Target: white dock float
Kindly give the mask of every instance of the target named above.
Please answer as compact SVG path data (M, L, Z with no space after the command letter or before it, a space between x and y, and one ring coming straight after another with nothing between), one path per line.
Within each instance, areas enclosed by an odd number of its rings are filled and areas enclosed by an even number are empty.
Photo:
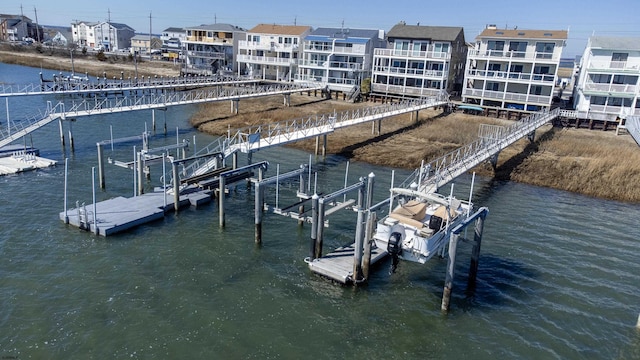
M34 170L53 166L57 163L56 161L40 157L29 153L19 152L10 156L0 157L0 176L3 175L13 174L21 172Z
M173 196L166 195L161 189L157 191L130 198L118 197L95 203L96 215L94 224L93 204L82 206L78 209L69 209L66 213L68 223L79 228L96 233L95 227L97 223L98 234L106 237L150 222L162 219L166 212L174 210ZM182 207L191 205L198 206L211 201L212 191L206 190L204 191L196 191L181 195L178 207ZM59 214L61 220L65 222L65 211ZM166 197L166 208L165 204L165 195Z
M337 248L332 252L313 260L308 263L311 271L341 283L346 284L353 282L354 258L354 253L355 243L344 247ZM388 254L386 250L380 247L372 246L370 264L372 265L385 258Z

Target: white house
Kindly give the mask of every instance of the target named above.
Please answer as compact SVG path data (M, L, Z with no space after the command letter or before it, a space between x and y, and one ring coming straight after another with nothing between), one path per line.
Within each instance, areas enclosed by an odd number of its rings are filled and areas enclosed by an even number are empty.
M184 72L197 74L212 75L222 72L235 72L237 68L236 58L238 41L246 39L246 32L242 28L228 24L216 23L216 24L186 27L186 38L184 42L184 48L186 51L186 60Z
M317 81L327 84L330 90L349 92L360 86L362 80L371 76L374 48L385 47L384 30L379 30L336 28L318 28L305 37L304 41L303 56L298 65L298 71L295 81Z
M72 41L80 47L85 47L92 48L96 46L96 42L94 28L100 23L96 22L77 21L71 23L72 37Z
M383 93L389 95L406 96L430 96L437 95L442 89L451 92L460 90L464 75L465 59L467 48L462 27L427 26L411 25L401 22L393 27L387 34L387 47L374 49L373 69L371 83L371 91L375 93Z
M468 51L464 85L462 96L463 101L486 106L533 111L551 107L560 59L568 34L566 30L537 30L499 29L494 26L489 26L477 37L474 47Z
M71 24L73 40L79 47L97 48L101 48L107 51L129 48L131 45L131 39L135 34L135 30L127 25L118 23L76 21Z
M640 103L638 99L640 95L640 38L624 37L611 37L593 36L589 40L578 67L573 95L574 101L574 107L578 112L578 117L599 120L615 120L619 117L623 119L630 115L640 115Z
M162 42L162 47L172 49L178 49L182 48L182 44L186 39L186 32L184 28L170 27L162 31L160 38Z
M302 26L267 24L260 24L247 31L246 40L239 41L237 58L238 66L238 75L246 75L259 78L273 80L284 80L291 81L297 71L297 62L302 52L301 44L304 38L313 30L308 26Z

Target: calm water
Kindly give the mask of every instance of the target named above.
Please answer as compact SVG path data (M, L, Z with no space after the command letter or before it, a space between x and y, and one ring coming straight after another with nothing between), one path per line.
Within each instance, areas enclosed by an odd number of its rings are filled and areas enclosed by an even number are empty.
M634 328L640 312L640 206L600 200L527 185L479 179L475 187L475 202L491 209L485 227L476 291L466 291L470 245L461 245L450 315L439 313L447 260L433 260L424 266L402 262L397 273L389 277L386 262L373 273L369 287L356 288L335 285L310 273L303 260L308 254L309 225L299 228L293 220L266 215L262 248L253 244L253 194L241 185L229 196L225 229L219 228L216 204L186 211L121 235L105 238L65 226L57 217L63 209L64 158L69 157L69 202L91 202L91 167L97 165L95 142L110 138L140 134L151 122L150 111L83 118L73 124L76 144L75 153L60 145L57 123L47 126L25 140L42 150L40 155L60 161L58 167L0 178L0 356L38 359L97 358L304 358L501 359L510 358L555 359L640 359L640 331ZM176 142L176 132L202 147L213 139L192 130L187 121L194 107L179 107L156 115L160 128L166 119L169 132L152 137L152 147ZM258 151L253 160L270 160L269 176L275 175L277 163L283 173L309 161L309 155L289 149ZM345 159L331 157L313 166L319 170L318 191L332 192L344 185ZM326 235L326 250L352 240L355 214L345 212L331 219ZM107 164L107 189L98 193L99 200L133 193L131 172ZM392 169L350 163L349 184L373 171L377 180L376 202L386 196ZM6 83L36 81L39 69L0 64L0 81ZM9 99L10 117L25 116L44 106L44 98ZM133 143L105 152L116 160L127 161L133 156ZM459 197L467 198L471 177L464 177L454 186ZM290 200L296 185L284 184L281 195ZM152 185L159 185L160 169L152 168ZM6 110L2 109L0 120L6 127ZM397 178L403 178L407 171L398 171ZM274 203L273 190L268 201Z

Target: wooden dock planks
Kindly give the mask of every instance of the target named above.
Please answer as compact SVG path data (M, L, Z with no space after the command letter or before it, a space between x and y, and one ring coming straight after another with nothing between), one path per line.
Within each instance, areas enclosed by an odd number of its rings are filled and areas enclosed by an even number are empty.
M355 243L350 245L338 248L332 252L309 262L309 267L313 272L344 284L352 283L353 270L354 266ZM372 246L371 253L371 259L370 264L373 265L384 258L388 255L385 249L376 246Z

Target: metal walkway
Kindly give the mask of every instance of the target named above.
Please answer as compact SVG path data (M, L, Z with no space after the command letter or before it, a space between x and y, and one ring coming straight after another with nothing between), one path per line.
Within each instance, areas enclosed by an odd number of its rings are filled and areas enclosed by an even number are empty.
M54 105L52 101L47 101L47 110L43 113L39 113L21 121L12 121L9 128L0 127L0 148L40 128L57 119L75 118L84 116L150 109L159 109L171 106L230 100L235 100L274 95L283 95L306 91L322 90L326 87L315 84L288 83L284 84L278 84L243 87L205 89L164 93L152 93L141 95L135 94L128 96L85 99L81 101L59 102Z
M640 145L640 116L629 116L625 121L625 125L627 132L631 135L638 145Z
M533 114L507 127L497 126L486 126L484 131L477 140L430 162L415 170L399 187L408 189L412 183L419 184L417 191L424 193L432 193L462 174L494 156L498 155L500 151L522 138L531 134L538 128L554 119L560 115L560 108L549 111L545 110Z
M0 84L0 97L70 94L86 94L131 91L171 89L183 89L213 86L222 86L257 83L261 81L232 77L191 76L177 77L164 77L160 76L123 79L112 79L104 78L93 81L86 77L64 77L60 75L56 80L44 81L40 83L18 85L14 84Z
M238 151L245 153L323 135L329 134L340 128L374 121L397 115L448 104L448 95L444 93L436 98L424 98L404 101L399 103L389 104L373 107L363 108L339 113L310 116L310 117L238 129L234 134L227 137L221 137L199 151L195 156L207 154L222 153L225 158ZM201 175L217 167L217 159L195 161L183 170L183 176L186 178Z

